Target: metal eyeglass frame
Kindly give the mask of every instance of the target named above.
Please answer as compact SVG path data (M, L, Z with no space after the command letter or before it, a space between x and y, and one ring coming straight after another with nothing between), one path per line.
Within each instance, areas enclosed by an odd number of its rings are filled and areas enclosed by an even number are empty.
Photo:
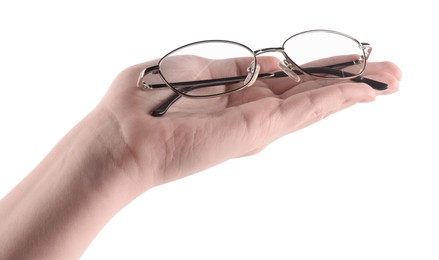
M160 59L157 65L146 68L142 70L138 77L137 86L144 90L170 87L175 93L153 110L150 115L157 117L163 116L171 106L183 96L194 98L216 97L230 94L238 91L250 86L258 79L276 78L288 76L298 82L301 78L297 75L307 75L318 78L335 79L348 79L357 82L365 83L374 89L379 90L385 90L389 86L385 83L361 76L366 67L366 64L372 49L371 45L367 43L361 42L350 36L343 33L331 30L319 29L315 30L310 30L298 33L288 38L281 47L266 48L253 51L248 47L240 43L226 40L209 40L194 42L180 47L170 52ZM177 82L172 82L172 86L165 78L160 71L160 65L161 61L176 51L195 44L209 43L210 42L217 42L236 44L248 50L253 54L255 63L257 63L256 56L268 52L279 52L285 57L284 64L281 63L281 71L270 73L259 73L258 65L248 69L252 73L251 79L247 79L249 75L214 79L193 81ZM290 39L298 35L311 32L324 32L336 34L349 38L358 44L363 53L362 57L358 60L328 65L324 67L317 67L303 68L296 64L286 53L283 46ZM192 96L187 92L200 88L236 83L244 81L243 86L233 90L220 93L201 96ZM336 69L338 67L345 67L358 64L364 60L364 64L360 72L356 74ZM149 74L159 74L164 83L162 84L149 84L142 79ZM331 75L335 77L319 76L312 73L318 73ZM173 86L183 87L179 90Z

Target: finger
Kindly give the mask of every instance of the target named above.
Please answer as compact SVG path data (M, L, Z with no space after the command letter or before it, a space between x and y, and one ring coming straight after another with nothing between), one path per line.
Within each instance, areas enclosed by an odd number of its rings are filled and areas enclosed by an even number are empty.
M283 93L287 90L291 88L301 84L305 82L318 80L320 78L309 75L306 73L300 73L300 82L293 80L289 77L284 77L272 79L268 79L267 82L274 94L278 95ZM341 55L339 56L330 57L317 60L307 63L299 65L301 70L305 70L310 67L320 67L331 66L331 65L355 61L360 57L357 55ZM279 66L277 66L275 71L279 71Z
M314 77L307 75L301 75L301 80L297 83L289 78L280 78L272 79L264 81L273 93L277 95L282 95L289 90L289 95L290 95L317 88L339 83L348 79L320 78ZM388 85L396 86L395 81L390 76L394 76L397 81L399 81L401 77L401 72L398 67L394 64L390 62L378 62L374 63L369 63L362 75L362 76L367 77L370 75L378 74L378 77L374 76L374 78L380 78L379 74L386 73L391 74L387 77L383 78L391 80L389 82L384 80L383 82L390 84ZM380 94L391 93L396 89L390 89Z
M342 83L322 88L300 93L290 97L283 102L280 111L280 117L284 123L285 133L289 133L305 127L322 119L336 112L351 106L359 102L369 102L375 100L376 92L365 84L353 83Z
M285 100L274 97L264 98L253 102L241 104L240 106L234 107L224 110L220 117L210 117L220 119L215 121L218 127L226 125L230 126L230 138L224 138L223 141L234 147L234 157L249 155L259 151L276 139L314 123L330 115L331 114L360 102L364 102L373 101L376 95L372 89L364 84L352 83L344 83L324 88L318 89L302 93L292 96ZM240 142L239 146L233 145Z
M392 93L398 90L399 85L399 81L401 77L401 72L398 67L394 64L389 62L381 62L379 63L371 63L367 70L361 76L368 78L378 81L383 82L388 84L388 89L384 91L376 90L377 94L387 94ZM303 92L331 85L338 84L341 82L350 82L346 79L320 79L316 78L315 80L306 81L298 85L293 88L288 89L280 96L285 97L297 94Z
M372 62L368 63L365 70L362 75L365 75L376 74L380 72L385 71L393 75L397 80L401 80L402 74L402 73L398 66L391 62L387 61L383 61L381 62Z
M385 61L387 62L371 63L372 66L368 66L363 74L365 78L366 77L375 80L387 83L388 85L388 89L383 91L376 91L376 93L380 95L393 93L399 90L399 82L402 77L402 73L398 66L391 62Z
M347 79L319 78L314 77L313 80L302 82L298 85L286 84L277 89L285 88L284 92L279 94L273 93L273 91L279 83L274 79L270 82L266 81L262 85L260 81L259 83L254 85L259 87L251 87L232 96L229 101L229 106L235 106L239 104L250 102L266 97L275 96L285 99L292 96L300 93L343 83L365 84L363 83L355 83ZM376 90L376 94L388 94L397 91L399 86L399 80L401 77L401 73L398 67L392 63L388 62L382 62L378 63L372 63L363 76L368 78L387 83L388 85L388 89L384 91L380 91Z
M399 81L394 75L387 72L380 72L382 73L368 75L367 78L382 82L385 82L388 86L388 88L384 90L373 90L375 91L377 95L384 95L393 93L399 90Z

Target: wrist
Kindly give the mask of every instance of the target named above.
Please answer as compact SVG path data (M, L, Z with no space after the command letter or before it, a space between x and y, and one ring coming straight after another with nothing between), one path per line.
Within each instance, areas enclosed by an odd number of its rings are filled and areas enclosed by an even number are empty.
M152 183L137 176L145 176L145 169L140 169L136 158L126 140L126 137L120 121L109 111L104 108L97 107L78 124L72 131L77 131L67 135L67 142L74 148L70 149L78 160L77 164L84 169L81 171L89 173L85 177L95 190L104 192L108 191L112 192L116 190L120 193L119 196L124 197L129 201L139 195L152 186ZM153 164L150 169L154 169Z
M119 132L117 122L112 121L108 114L98 108L91 113L74 127L54 148L34 170L13 190L0 202L0 233L9 235L0 240L0 258L16 258L20 259L32 256L33 259L57 259L67 255L79 257L100 230L115 214L143 191L139 187L131 177L132 171L136 171L136 164L133 162Z

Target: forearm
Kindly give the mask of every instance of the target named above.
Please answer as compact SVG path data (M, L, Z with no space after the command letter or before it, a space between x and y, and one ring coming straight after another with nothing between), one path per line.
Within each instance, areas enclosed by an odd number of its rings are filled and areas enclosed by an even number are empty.
M113 216L136 196L140 191L132 190L131 179L123 172L130 169L122 169L117 165L115 156L123 156L124 150L124 142L118 134L117 125L101 115L87 117L66 135L32 173L4 198L0 201L0 259L78 259L96 235L107 222ZM106 142L111 139L111 143Z

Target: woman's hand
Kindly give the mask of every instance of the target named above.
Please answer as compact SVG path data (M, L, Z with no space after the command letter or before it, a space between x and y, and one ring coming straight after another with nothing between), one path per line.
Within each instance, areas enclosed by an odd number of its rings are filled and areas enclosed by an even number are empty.
M143 91L135 86L141 69L156 64L149 62L131 67L122 72L115 80L107 94L99 105L98 110L115 123L119 131L120 139L124 141L123 151L112 151L124 169L135 169L128 174L142 190L187 176L232 158L254 154L278 138L307 126L322 119L331 114L360 102L369 102L374 100L376 95L392 93L398 90L401 73L397 66L389 62L369 63L363 76L389 84L388 90L378 91L363 83L358 83L347 80L321 79L306 77L298 83L288 78L257 80L251 87L227 96L203 99L182 98L162 117L153 117L148 113L174 93L169 88ZM262 71L273 71L277 69L277 62L268 56L258 60ZM230 67L222 68L217 66L216 70L230 70ZM110 138L108 146L112 147Z
M304 77L299 84L287 78L258 80L250 87L231 95L216 98L202 99L181 98L163 117L153 117L149 113L173 93L169 89L144 91L136 87L139 71L155 63L149 62L128 68L117 77L105 96L95 109L66 135L29 175L0 201L0 234L7 234L0 237L0 259L78 259L107 221L132 200L149 188L192 174L232 158L254 154L276 139L313 123L333 113L359 102L373 101L376 95L396 91L401 74L396 66L388 62L370 63L364 75L389 84L389 89L383 92L377 92L364 83L355 83L350 81L315 79ZM276 70L277 64L268 58L259 60L262 71Z

